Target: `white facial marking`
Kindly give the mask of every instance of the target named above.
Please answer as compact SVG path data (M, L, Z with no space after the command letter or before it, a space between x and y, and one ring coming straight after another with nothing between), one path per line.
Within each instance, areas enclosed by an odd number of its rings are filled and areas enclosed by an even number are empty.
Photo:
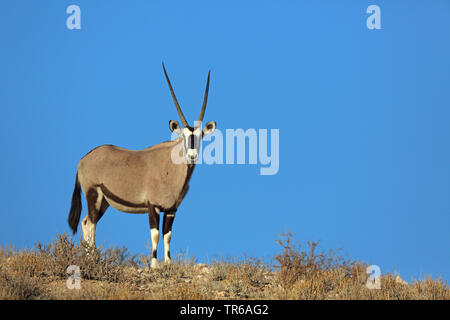
M186 138L187 137L193 133L187 128L183 128L183 134Z
M187 157L188 159L192 159L196 160L198 157L198 151L195 149L188 149L187 152Z
M194 129L194 135L198 137L202 134L202 129L199 127L198 127Z
M198 159L200 146L202 135L202 131L200 127L195 127L193 131L187 128L183 128L183 135L184 141L185 155L189 163L195 162Z

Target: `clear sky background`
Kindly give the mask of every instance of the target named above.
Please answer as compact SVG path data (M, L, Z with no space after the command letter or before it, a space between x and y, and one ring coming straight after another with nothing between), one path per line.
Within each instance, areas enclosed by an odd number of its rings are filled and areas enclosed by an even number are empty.
M187 251L201 261L219 256L238 256L242 254L269 258L280 251L275 241L281 232L290 230L300 242L320 239L322 249L342 247L347 256L380 266L382 272L397 270L407 281L429 275L450 280L450 2L442 0L425 1L154 1L46 0L42 1L6 1L0 7L0 178L0 245L13 244L18 247L32 247L36 241L50 242L58 233L70 232L67 221L78 161L91 149L102 144L111 144L133 149L141 149L170 139L168 120L179 120L160 66L164 60L182 108L189 121L197 119L201 106L207 72L212 69L209 101L204 121L217 120L218 129L280 129L280 162L278 175L260 176L260 165L199 165L194 172L189 193L179 209L174 224L171 255ZM147 252L150 235L147 215L125 214L110 208L97 226L97 244L126 246L133 253ZM381 7L381 31L366 28L367 8L372 3ZM68 30L66 9L71 3L81 7L81 30ZM163 254L161 240L159 258ZM86 214L85 200L82 217Z

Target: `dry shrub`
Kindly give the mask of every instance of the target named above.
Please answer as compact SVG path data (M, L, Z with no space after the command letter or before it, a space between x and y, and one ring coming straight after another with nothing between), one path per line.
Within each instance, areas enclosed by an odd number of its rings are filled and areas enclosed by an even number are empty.
M245 256L239 258L218 259L214 260L208 267L207 279L211 284L215 291L218 291L218 298L235 298L246 299L251 297L255 298L261 296L262 291L269 283L270 269L266 263L263 260Z
M222 259L214 259L211 266L212 267L211 271L209 274L209 279L212 281L222 281L226 279L227 279L229 272L230 274L230 270L232 267L232 263L229 262L231 261L225 261Z
M0 266L0 300L28 300L37 299L41 296L41 291L38 285L38 279L29 277L14 273L7 273L4 267Z
M38 256L47 262L45 267L49 275L62 279L67 279L66 269L71 265L75 265L80 267L82 279L91 280L101 280L113 282L119 282L123 280L123 265L131 265L135 264L134 257L128 258L129 254L126 248L121 248L107 249L103 251L102 246L95 248L89 247L86 242L80 240L78 244L75 243L74 239L66 234L56 236L58 237L49 245L42 245L39 241L36 246Z
M24 250L20 252L17 251L8 253L8 258L2 263L8 271L25 277L44 277L56 279L67 279L68 275L65 270L71 265L75 265L80 267L82 279L116 282L122 281L123 266L137 264L134 260L134 256L130 258L127 249L123 248L121 249L117 248L102 250L102 247L96 248L89 248L86 243L81 241L77 244L74 239L66 234L56 236L58 237L49 245L44 245L38 242L35 250L28 251Z
M281 252L269 264L262 260L244 256L239 258L217 259L207 264L196 264L195 259L179 256L169 265L161 263L159 269L150 269L150 260L148 256L131 256L126 248L103 249L101 246L95 249L88 248L84 242L75 242L73 238L65 234L60 235L51 243L47 245L37 244L35 249L18 251L12 248L0 248L0 299L200 299L390 299L450 299L450 288L440 279L428 278L408 284L398 280L398 276L387 273L381 276L381 289L369 290L366 285L367 278L366 269L367 265L343 258L333 251L318 251L318 242L310 241L303 247L293 241L292 234L286 233L277 241L281 247ZM67 288L66 281L69 276L66 272L69 265L78 265L81 270L81 290L71 290Z
M293 235L289 232L281 234L281 239L276 240L282 249L282 252L274 257L275 261L278 262L278 271L277 276L278 286L275 290L277 299L353 299L361 296L361 291L364 291L368 275L366 273L366 264L351 260L338 255L338 251L330 250L328 252L322 251L318 252L319 241L308 241L306 249L303 249L299 243L293 243L292 239Z
M115 283L94 281L83 281L80 290L69 290L65 288L63 283L61 283L60 288L50 299L67 300L134 300L143 299L143 294L135 290L131 290L127 287L121 286Z
M448 286L446 281L443 283L442 279L433 279L429 276L423 281L418 281L413 284L413 288L416 290L416 294L413 299L439 300L450 300L450 289Z
M357 263L338 256L332 249L328 252L322 251L318 253L316 252L319 242L307 241L308 250L302 250L300 244L292 243L292 234L288 232L280 235L284 238L275 241L282 247L282 253L275 256L275 260L279 263L279 277L282 285L288 287L294 284L300 279L306 279L326 271L338 270L341 277L350 277L356 271L352 269Z
M300 245L292 243L292 234L288 232L280 235L284 238L276 242L282 246L282 252L274 258L278 263L278 270L277 277L278 285L273 287L272 297L279 299L335 299L356 300L360 299L367 300L378 299L395 300L418 299L450 299L450 288L440 279L433 280L429 277L424 281L418 281L411 284L405 283L396 276L388 273L381 275L381 289L370 289L365 285L369 276L366 272L367 264L342 258L333 251L325 252L317 252L318 242L308 241L306 250L302 249Z
M151 287L148 293L150 299L165 300L203 300L211 298L211 293L208 286L202 285L199 283L180 282L178 283L170 283L169 285L161 286L157 286Z

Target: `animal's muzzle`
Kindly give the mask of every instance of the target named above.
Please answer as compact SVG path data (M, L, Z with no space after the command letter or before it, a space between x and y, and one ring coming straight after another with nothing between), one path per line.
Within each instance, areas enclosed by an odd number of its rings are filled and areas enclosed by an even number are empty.
M188 149L187 154L186 156L188 160L195 161L198 159L198 151L195 149Z

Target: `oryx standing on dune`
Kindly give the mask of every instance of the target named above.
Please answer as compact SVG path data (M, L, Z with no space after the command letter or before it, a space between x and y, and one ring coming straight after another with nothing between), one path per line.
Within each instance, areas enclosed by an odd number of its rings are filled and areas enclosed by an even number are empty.
M109 145L103 145L92 150L79 161L78 168L68 221L75 235L80 218L81 210L81 188L85 195L88 207L88 212L81 224L84 238L91 246L95 246L96 225L110 205L118 210L128 213L148 213L152 243L152 267L157 266L157 247L159 239L159 224L160 212L164 212L163 223L163 234L165 254L165 262L171 263L169 244L171 237L171 230L176 211L188 191L190 178L193 172L198 155L202 138L207 134L211 134L216 129L216 121L208 122L202 131L201 125L207 104L210 76L209 72L200 116L193 127L188 125L176 97L163 63L164 73L176 108L183 125L182 130L178 122L173 120L169 121L169 129L178 135L177 140L164 142L143 150L137 151ZM173 161L177 156L181 156L184 161Z

